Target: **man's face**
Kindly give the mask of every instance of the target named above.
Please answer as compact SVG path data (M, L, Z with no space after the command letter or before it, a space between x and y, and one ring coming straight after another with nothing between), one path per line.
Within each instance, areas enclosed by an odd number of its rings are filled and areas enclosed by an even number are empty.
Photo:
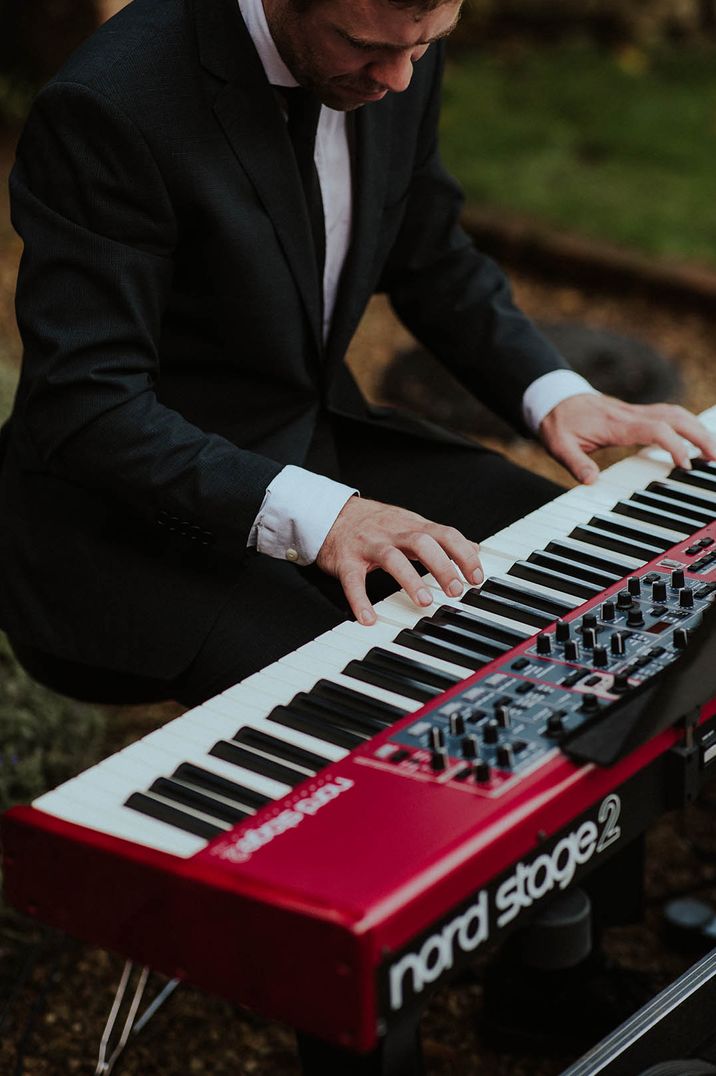
M369 102L379 100L389 91L400 92L406 89L411 80L413 64L422 57L432 42L448 35L458 20L462 0L446 0L432 11L421 12L416 8L394 6L387 0L318 0L305 12L296 11L292 0L263 0L268 23L276 45L284 61L300 84L314 91L323 103L336 110L349 111Z

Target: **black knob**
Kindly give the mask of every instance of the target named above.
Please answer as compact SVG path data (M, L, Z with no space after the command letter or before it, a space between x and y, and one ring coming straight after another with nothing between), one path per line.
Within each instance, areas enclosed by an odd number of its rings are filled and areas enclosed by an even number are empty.
M610 648L613 655L618 656L624 656L626 647L623 633L618 632L611 637Z
M614 620L616 611L614 602L610 600L603 603L601 613L602 620L608 622Z
M474 765L473 769L476 782L480 783L484 783L490 780L491 774L491 770L489 765L485 760L479 759Z
M671 574L671 587L678 590L684 587L685 583L684 569L674 569Z
M586 627L582 629L582 637L584 648L593 649L596 644L596 632L594 628L590 627Z
M495 707L495 718L498 724L502 728L506 728L510 726L511 722L511 715L509 707L506 705L499 705Z
M679 604L681 609L693 609L694 605L694 594L692 590L685 587L679 593Z
M464 738L462 742L462 754L467 759L474 759L478 757L478 744L477 737L473 735L469 735Z
M629 609L633 604L633 600L632 596L628 590L625 589L620 591L617 597L617 609Z
M573 640L567 640L564 645L564 656L569 661L577 660L579 656L579 650L577 642Z
M678 628L674 631L673 640L674 649L683 650L688 646L689 638L689 631L685 628Z
M606 667L608 663L608 653L606 647L598 645L594 647L592 658L594 666L598 668Z
M443 729L435 726L432 726L429 732L429 745L433 751L441 750L445 745L445 734Z
M546 730L548 735L555 736L561 734L564 730L564 715L560 712L554 712L548 717Z
M666 601L667 597L667 589L666 582L662 580L653 583L652 592L652 598L655 603L662 603Z
M628 581L628 590L631 595L637 597L641 594L641 585L639 577L631 577Z
M465 720L463 716L459 714L452 714L449 719L449 723L451 735L456 736L462 736L465 732Z
M555 635L558 642L565 642L570 639L570 625L562 620L556 622Z
M511 768L514 761L514 755L512 746L509 744L501 744L497 750L497 761L499 766L503 768Z
M431 754L430 764L432 769L437 772L443 772L447 767L448 758L447 753L443 750L433 750Z
M537 636L536 647L537 653L543 655L549 655L551 652L551 640L549 634L543 633Z
M593 713L599 710L600 706L598 697L592 693L584 693L581 704L581 710L588 713Z
M638 608L634 608L628 612L627 619L627 625L630 627L639 627L644 625L644 619L642 611Z
M622 672L617 674L614 678L612 686L612 692L619 694L628 691L630 687L627 674Z
M598 620L596 615L593 613L586 613L582 619L582 628L596 628Z
M499 726L497 721L493 719L487 722L483 728L483 739L486 744L493 744L497 743L499 736Z

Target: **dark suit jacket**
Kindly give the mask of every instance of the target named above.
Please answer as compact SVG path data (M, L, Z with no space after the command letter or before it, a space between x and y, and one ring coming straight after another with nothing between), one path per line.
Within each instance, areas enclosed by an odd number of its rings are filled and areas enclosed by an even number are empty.
M441 166L437 146L441 50L434 46L416 66L411 87L355 113L355 230L329 342L324 349L319 328L319 288L301 187L281 114L234 0L136 0L84 46L38 97L23 134L11 183L13 221L25 244L18 287L18 316L26 353L16 405L4 437L5 457L0 480L0 624L16 637L59 656L137 673L172 676L189 663L231 587L240 583L248 534L268 484L287 462L302 464L320 409L331 408L373 421L341 360L371 293L387 290L400 317L470 390L516 424L523 391L534 378L564 364L512 304L503 274L475 250L458 225L460 191Z

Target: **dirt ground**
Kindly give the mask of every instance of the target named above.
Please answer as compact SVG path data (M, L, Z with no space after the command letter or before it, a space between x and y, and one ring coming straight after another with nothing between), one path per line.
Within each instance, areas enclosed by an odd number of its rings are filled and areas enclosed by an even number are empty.
M0 918L0 1072L6 1076L59 1076L94 1073L96 1052L122 962L119 956L95 950L42 929L5 911ZM130 1047L116 1071L123 1076L182 1076L209 1073L219 1076L294 1076L299 1073L291 1030L261 1019L183 985ZM685 383L684 402L697 412L716 402L716 319L652 303L646 296L588 293L568 282L547 283L515 271L516 296L528 312L546 321L575 321L625 334L649 343L676 365ZM614 928L607 934L607 949L621 964L650 974L656 991L679 974L692 959L666 946L661 929L661 907L666 898L688 892L716 902L716 842L711 824L714 790L710 788L695 807L661 820L648 836L646 920L635 926ZM575 1056L555 1039L555 1056L527 1056L488 1049L480 1026L481 985L477 982L440 991L429 1007L423 1023L428 1076L553 1076ZM369 310L350 357L369 395L379 399L385 369L394 354L411 343L380 300ZM12 317L12 290L19 248L3 214L0 218L0 358L8 371L20 355ZM111 711L107 754L165 720L168 710L135 708ZM531 444L518 440L502 448L518 462L564 482L567 476ZM609 452L601 458L604 465L616 457ZM112 897L97 891L98 902Z

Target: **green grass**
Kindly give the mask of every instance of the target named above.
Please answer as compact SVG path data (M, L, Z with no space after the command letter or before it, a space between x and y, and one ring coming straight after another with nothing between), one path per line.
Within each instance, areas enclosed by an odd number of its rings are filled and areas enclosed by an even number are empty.
M442 127L443 154L448 165L464 185L470 202L537 217L556 226L657 255L716 263L716 53L705 49L675 50L646 55L634 52L616 56L585 43L543 49L522 46L499 53L455 52L447 70Z

